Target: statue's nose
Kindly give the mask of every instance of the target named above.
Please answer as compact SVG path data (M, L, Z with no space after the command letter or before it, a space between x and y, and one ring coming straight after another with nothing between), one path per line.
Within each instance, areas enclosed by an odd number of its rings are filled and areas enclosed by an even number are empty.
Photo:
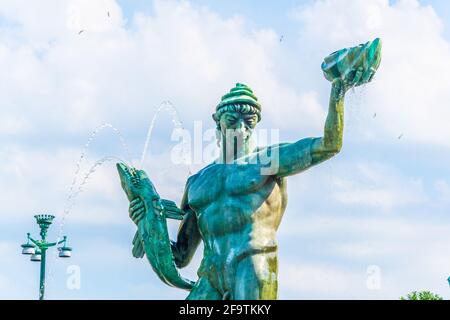
M238 131L244 132L245 130L245 124L243 120L240 120L236 123L235 130Z

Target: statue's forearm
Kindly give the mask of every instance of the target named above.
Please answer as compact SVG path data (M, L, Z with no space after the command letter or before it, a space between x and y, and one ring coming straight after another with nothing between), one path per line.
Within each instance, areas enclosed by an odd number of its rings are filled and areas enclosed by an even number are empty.
M188 250L186 250L186 248L185 244L177 241L172 241L171 239L171 248L176 266L179 268L183 268L183 267L187 266L191 259L191 257L188 257L187 254Z
M188 265L192 258L201 240L201 237L198 229L196 216L194 211L188 209L184 218L180 225L176 241L171 241L171 247L175 262L178 268L182 268Z
M326 151L339 152L342 146L343 131L344 119L344 94L342 86L338 84L333 84L332 87L330 96L329 107L327 118L325 124L323 140L323 146Z
M344 116L344 94L345 92L342 84L336 81L332 86L330 97L328 114L326 120L324 130L324 134L322 138L316 140L312 147L312 154L313 162L316 163L323 161L333 156L341 150L343 138Z
M312 166L330 158L339 152L341 148L343 135L344 93L345 91L341 83L333 83L330 98L328 115L325 124L324 133L323 137L317 138L306 138L293 143L282 144L269 148L270 169L275 170L276 177L283 177L296 174L307 169ZM280 160L274 162L273 160Z

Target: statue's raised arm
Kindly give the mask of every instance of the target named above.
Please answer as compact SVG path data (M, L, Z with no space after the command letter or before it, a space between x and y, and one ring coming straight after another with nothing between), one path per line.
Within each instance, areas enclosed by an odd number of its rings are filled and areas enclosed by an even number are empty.
M341 150L343 138L344 118L344 106L345 94L350 88L358 86L371 81L380 63L381 55L381 42L378 38L373 41L355 47L340 50L326 57L322 65L322 69L326 78L332 82L328 113L325 124L323 137L314 138L308 138L300 140L294 143L286 143L275 146L270 150L271 158L277 160L276 176L283 177L298 173L305 170L314 165L324 161L334 156Z

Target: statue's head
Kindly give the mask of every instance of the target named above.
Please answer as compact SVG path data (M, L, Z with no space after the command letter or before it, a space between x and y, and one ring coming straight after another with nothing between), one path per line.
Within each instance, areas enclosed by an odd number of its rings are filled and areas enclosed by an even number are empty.
M238 82L235 87L231 89L229 93L225 94L216 108L216 112L212 116L216 123L218 138L223 144L224 140L228 143L233 142L233 145L238 149L248 146L249 141L254 128L261 119L261 105L258 103L257 98L249 87Z

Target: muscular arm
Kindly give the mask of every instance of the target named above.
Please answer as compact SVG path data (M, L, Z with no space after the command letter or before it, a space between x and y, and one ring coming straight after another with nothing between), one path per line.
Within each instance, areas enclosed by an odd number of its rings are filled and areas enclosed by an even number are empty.
M182 268L188 265L192 258L201 240L201 237L198 229L197 220L195 212L191 209L187 203L187 191L186 191L183 198L181 205L181 209L185 211L185 215L180 225L178 232L176 241L171 241L171 247L176 265L178 268Z
M326 119L323 137L314 140L311 146L312 165L319 163L328 159L335 155L341 150L343 137L344 115L344 98L345 90L342 82L339 81L332 83L332 87L330 97L328 114Z
M201 238L198 229L196 216L194 211L189 208L182 222L181 222L176 241L171 241L171 246L175 261L175 263L178 268L182 268L188 265L192 258L200 242Z
M326 160L332 157L340 151L342 146L344 115L344 97L345 89L344 85L341 81L337 81L332 84L328 113L325 124L323 137L302 139L294 143L281 144L271 148L269 157L271 158L271 166L274 166L273 160L278 158L278 162L275 166L279 168L274 171L274 175L279 178L295 174L303 171L314 165Z

